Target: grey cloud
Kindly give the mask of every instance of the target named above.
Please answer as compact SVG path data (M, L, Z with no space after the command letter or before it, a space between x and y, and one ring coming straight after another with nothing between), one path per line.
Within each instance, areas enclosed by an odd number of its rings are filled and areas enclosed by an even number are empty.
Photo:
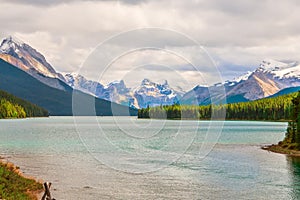
M161 65L157 65L149 64L151 65L146 65L140 68L143 69L153 71L174 71L172 70L177 71L197 71L197 70L194 66L190 65L177 65L167 66Z
M140 28L142 29L137 29L130 31L121 33L120 36L118 35L114 37L110 40L110 43L113 44L121 46L142 47L164 48L169 46L173 47L177 47L192 46L196 45L192 40L183 34L175 31L162 28Z
M119 4L117 0L106 1L86 0L55 0L51 1L37 0L0 0L1 6L0 25L2 29L0 36L3 37L15 34L43 53L54 66L61 71L67 71L76 70L88 55L91 50L106 39L116 34L133 29L147 27L160 27L168 29L173 29L188 35L206 47L213 55L220 64L221 71L225 77L249 70L266 57L277 59L285 59L300 60L299 50L300 46L300 26L298 26L300 19L299 11L300 1L295 0L283 1L257 0L247 1L225 0L205 0L193 1L171 0L124 0ZM191 57L199 57L192 48L185 48L191 45L190 41L172 34L158 31L154 34L150 31L142 34L129 36L113 42L116 47L154 46L164 48L175 47ZM175 65L179 71L192 71L191 69L183 65ZM113 48L107 48L108 57L112 54ZM152 60L148 58L147 62Z
M0 2L8 2L18 4L32 5L39 6L54 6L59 4L63 4L75 2L104 2L115 1L128 4L138 4L146 1L148 0L1 0Z
M237 65L233 63L223 63L225 64L221 64L219 70L220 68L220 72L223 78L223 80L232 80L232 79L240 76L244 74L248 71L252 71L259 66Z

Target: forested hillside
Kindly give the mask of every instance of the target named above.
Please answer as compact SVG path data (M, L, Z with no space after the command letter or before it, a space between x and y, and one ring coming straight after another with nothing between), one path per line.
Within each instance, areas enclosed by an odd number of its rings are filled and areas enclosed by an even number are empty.
M213 112L215 119L219 119L224 118L222 114L226 115L226 119L231 120L289 120L290 118L292 106L292 100L298 93L292 93L290 94L284 95L271 98L266 98L254 101L219 105L195 106L174 104L176 105L167 106L149 107L144 109L140 109L138 113L138 118L156 118L179 119L211 119Z
M95 97L76 90L74 90L65 83L57 79L64 88L64 90L57 89L44 84L27 73L8 63L1 59L0 60L0 90L3 90L32 103L48 110L50 115L55 116L70 116L74 115L83 116L92 116L96 115L101 116L123 116L136 115L138 110L130 108L101 99L95 98ZM76 97L76 101L74 101L73 97ZM85 106L93 104L95 106ZM74 111L74 106L76 107L75 112Z
M15 118L36 117L41 117L48 116L48 111L31 103L16 97L4 91L0 90L0 118Z

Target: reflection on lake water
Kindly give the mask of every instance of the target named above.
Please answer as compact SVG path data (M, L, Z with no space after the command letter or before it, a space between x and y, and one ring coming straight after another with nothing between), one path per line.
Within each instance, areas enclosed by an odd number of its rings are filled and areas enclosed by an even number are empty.
M291 193L291 197L294 199L300 198L300 157L297 157L287 156L287 161L289 169L289 175L291 183L291 189L292 187Z
M27 174L53 183L53 196L57 199L171 199L287 199L300 199L300 159L261 150L260 147L265 144L276 143L283 139L287 123L230 121L225 122L221 135L211 152L203 158L198 153L204 138L203 134L209 125L208 121L200 122L201 125L190 147L179 159L172 163L163 163L161 159L137 157L133 158L121 152L152 152L167 151L174 156L177 152L176 148L162 148L170 138L174 138L174 127L185 126L185 132L191 129L194 122L186 121L166 121L159 135L150 134L154 129L150 126L142 131L138 127L148 123L148 121L134 119L137 127L132 127L125 118L118 118L118 123L122 123L122 128L129 134L124 134L112 117L102 117L98 118L106 135L120 151L116 152L106 148L99 133L99 125L91 123L92 119L88 117L77 117L77 124L89 139L98 138L87 149L80 139L72 117L52 117L43 119L9 120L0 120L0 155L7 157L9 161L16 163ZM126 167L131 166L159 166L167 164L164 168L151 173L134 174L116 170L111 166L115 163ZM146 142L134 143L130 134L136 138L151 137L152 139ZM91 155L90 150L102 156L98 160ZM158 127L162 122L153 120L152 127ZM111 161L110 165L105 164L101 159ZM177 146L182 143L178 142Z

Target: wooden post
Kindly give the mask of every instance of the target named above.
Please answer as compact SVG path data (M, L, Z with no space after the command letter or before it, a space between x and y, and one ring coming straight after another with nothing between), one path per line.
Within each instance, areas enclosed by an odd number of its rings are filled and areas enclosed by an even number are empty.
M56 199L52 199L50 192L50 188L52 183L50 182L46 182L43 184L45 191L45 192L41 200L54 200Z

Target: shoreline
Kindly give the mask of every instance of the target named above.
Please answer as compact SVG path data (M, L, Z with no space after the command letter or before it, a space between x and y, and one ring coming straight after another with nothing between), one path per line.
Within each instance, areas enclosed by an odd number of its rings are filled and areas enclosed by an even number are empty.
M20 184L18 185L13 185L14 187L18 186L23 187L25 186L22 184L26 184L27 188L14 188L15 195L21 195L19 194L25 195L27 199L28 198L34 200L38 200L44 190L43 189L43 184L42 180L37 180L36 178L29 176L24 175L20 168L14 164L10 162L4 157L0 156L0 181L3 177L2 176L8 180L6 184L8 184L5 186L9 186L13 184Z
M298 150L294 150L286 148L281 147L283 146L273 144L272 145L268 145L264 146L261 147L262 150L270 151L274 153L284 154L284 155L296 157L300 157L300 151Z
M283 119L277 120L255 120L239 119L212 119L214 120L210 119L202 119L186 118L162 118L164 119L160 118L141 118L137 117L137 119L146 120L150 120L148 119L153 120L151 119L156 120L168 120L181 121L179 120L186 121L238 121L255 122L289 122L290 120Z

